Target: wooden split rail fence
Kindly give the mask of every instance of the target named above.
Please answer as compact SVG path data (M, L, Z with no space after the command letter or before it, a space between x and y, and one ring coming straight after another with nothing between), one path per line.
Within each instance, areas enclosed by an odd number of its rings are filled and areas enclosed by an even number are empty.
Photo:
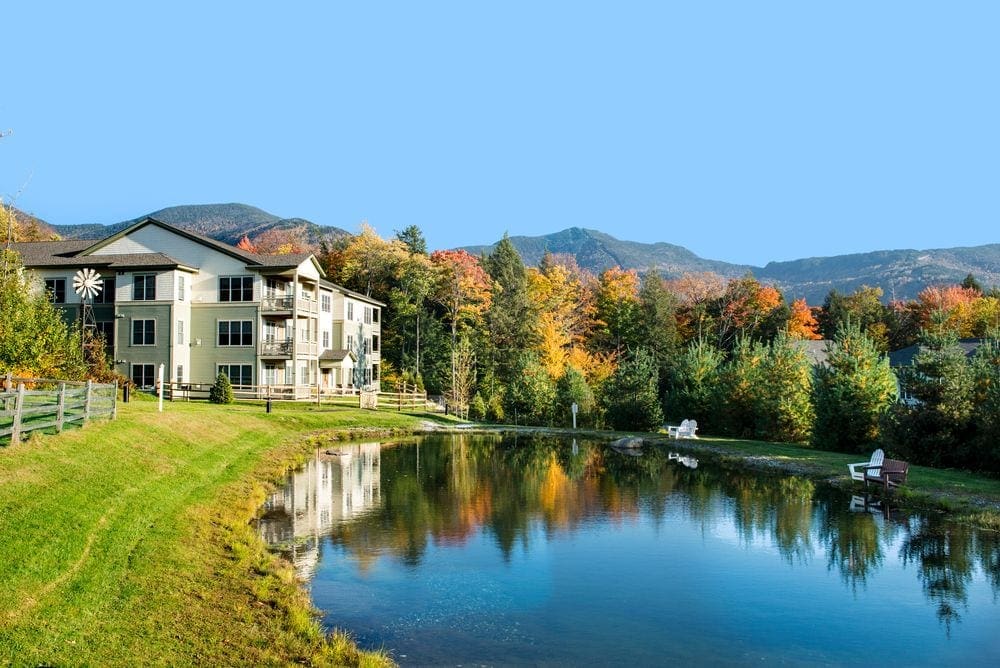
M49 379L21 378L6 375L0 395L0 441L9 439L10 443L19 443L29 432L50 429L60 432L67 426L76 423L83 423L93 418L102 417L115 418L117 407L117 384L101 384L90 381L82 382Z
M434 402L429 402L426 392L419 390L414 385L401 385L390 390L368 391L350 387L319 387L314 385L232 385L234 398L238 400L255 400L292 401L335 404L358 407L402 411L430 411L443 410ZM167 400L208 400L213 383L182 383L170 382L164 384L164 395Z

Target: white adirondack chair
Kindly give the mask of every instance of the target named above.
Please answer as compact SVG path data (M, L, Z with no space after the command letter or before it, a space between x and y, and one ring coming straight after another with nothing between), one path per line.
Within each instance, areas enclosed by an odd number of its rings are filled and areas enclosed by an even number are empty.
M873 452L870 461L851 464L848 464L849 469L852 480L864 481L866 472L870 475L878 475L884 460L884 453L882 449L878 449Z
M697 422L693 420L684 419L679 426L667 426L668 436L676 439L685 438L696 438Z

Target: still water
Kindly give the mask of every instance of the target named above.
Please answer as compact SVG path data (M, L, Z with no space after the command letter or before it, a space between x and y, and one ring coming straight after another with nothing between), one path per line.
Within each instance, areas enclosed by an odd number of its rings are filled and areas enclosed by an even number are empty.
M365 648L386 647L402 665L661 665L668 662L829 664L1000 665L1000 535L863 503L863 499L798 478L752 475L648 445L639 453L614 450L605 444L547 437L448 435L412 442L341 445L319 453L266 503L259 526L264 538L294 561L327 625L349 630Z

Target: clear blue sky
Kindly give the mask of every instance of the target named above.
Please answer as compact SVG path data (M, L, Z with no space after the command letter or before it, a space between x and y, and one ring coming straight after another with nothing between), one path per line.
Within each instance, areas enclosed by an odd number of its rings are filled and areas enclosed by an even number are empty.
M35 1L7 3L2 11L0 129L14 133L0 142L0 193L50 223L113 223L176 204L244 202L285 217L297 216L354 231L365 218L385 237L412 223L422 227L432 248L490 242L503 234L543 234L574 226L596 228L628 240L676 242L705 257L748 263L889 248L927 248L1000 243L1000 2L801 2L305 2L255 2L71 3Z

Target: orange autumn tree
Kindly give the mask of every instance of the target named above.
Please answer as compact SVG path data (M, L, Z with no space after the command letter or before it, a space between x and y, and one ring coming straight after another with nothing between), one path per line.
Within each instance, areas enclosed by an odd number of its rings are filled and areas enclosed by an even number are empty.
M474 326L481 321L483 313L488 309L491 302L491 280L476 257L463 250L440 250L434 252L430 257L434 272L434 286L430 298L444 309L446 321L450 327L451 337L454 345L459 329L468 326Z
M805 298L801 298L796 300L792 303L790 315L787 323L786 330L790 337L794 339L821 340L822 336L818 332L819 326L811 308L807 304Z

